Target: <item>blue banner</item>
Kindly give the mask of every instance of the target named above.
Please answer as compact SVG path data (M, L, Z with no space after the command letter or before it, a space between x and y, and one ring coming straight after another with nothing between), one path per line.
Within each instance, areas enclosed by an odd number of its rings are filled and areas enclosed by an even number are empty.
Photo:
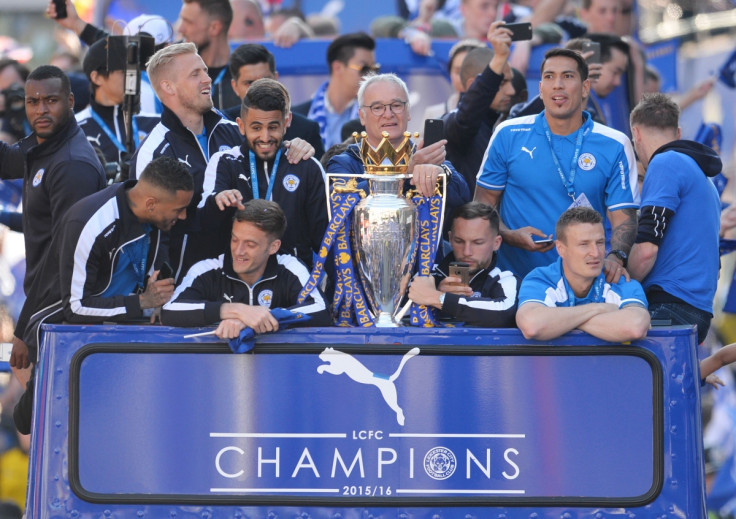
M359 496L393 501L435 498L448 503L458 499L530 499L576 501L638 500L656 485L655 421L662 411L653 404L654 387L659 383L650 360L637 349L569 354L560 348L557 355L484 353L458 356L439 352L429 346L415 346L401 354L363 354L346 345L326 346L322 351L288 354L229 355L157 351L153 343L148 352L125 352L125 346L94 348L77 361L71 377L79 399L70 403L79 413L71 438L78 447L77 459L70 464L70 479L77 479L81 493L99 498L135 495L144 500L176 496L238 496L279 504L285 497L342 500ZM131 389L146 397L133 399Z

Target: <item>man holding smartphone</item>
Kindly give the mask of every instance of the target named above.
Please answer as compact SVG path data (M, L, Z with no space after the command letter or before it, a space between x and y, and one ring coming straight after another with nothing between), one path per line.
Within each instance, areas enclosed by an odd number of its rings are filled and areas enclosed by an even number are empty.
M517 318L519 328L526 338L543 341L556 338L574 329L579 329L601 339L613 342L630 341L644 337L649 329L650 319L643 288L638 282L621 277L617 282L607 282L602 270L605 256L605 236L601 215L590 207L575 207L564 212L556 223L556 246L560 259L549 265L536 268L525 277L521 285Z
M452 229L448 234L453 251L434 267L433 277L414 277L409 290L409 298L416 303L433 307L441 310L441 315L471 326L488 327L514 327L518 295L519 279L509 271L503 271L496 266L496 252L500 246L502 239L499 233L499 215L493 207L477 202L470 202L458 208L453 214ZM467 265L468 283L463 283L461 278L453 274L453 266L459 261Z
M396 149L403 141L410 117L409 95L407 85L395 74L382 74L368 77L361 82L358 94L360 120L366 128L367 142L376 149L382 140L385 132L390 143ZM445 160L445 139L426 146L421 142L412 155L408 167L408 173L413 177L409 180L421 196L433 196L439 176L444 172L447 176L447 186L445 210L445 222L449 222L449 217L453 209L469 201L470 193L463 177L457 173L451 163ZM333 156L328 163L326 168L328 173L340 173L365 174L359 144L351 144L343 153Z
M443 117L447 142L447 157L464 177L471 192L475 189L475 178L483 158L483 153L489 142L495 125L501 115L507 113L511 105L511 100L515 92L511 82L513 76L508 61L512 39L512 33L503 22L494 22L488 31L487 38L494 50L483 48L471 49L463 60L460 75L466 90L461 96L457 108Z
M499 265L523 277L535 267L552 264L558 257L551 243L535 244L533 238L551 236L556 220L569 207L585 206L607 215L611 224L611 250L606 261L606 273L613 282L622 274L622 261L630 251L636 232L639 195L636 184L631 182L636 170L633 152L629 139L622 133L594 122L582 108L590 93L587 65L579 52L558 48L547 52L541 68L540 95L546 109L541 114L511 119L499 125L487 148L484 162L478 175L474 199L499 208L504 243L499 252Z

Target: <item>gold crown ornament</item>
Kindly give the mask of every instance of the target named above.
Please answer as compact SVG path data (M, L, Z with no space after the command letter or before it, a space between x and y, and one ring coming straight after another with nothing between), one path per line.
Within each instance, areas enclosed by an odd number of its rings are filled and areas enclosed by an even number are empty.
M407 172L413 149L410 139L413 135L409 132L403 132L404 138L398 147L394 148L388 139L388 133L384 131L382 134L382 138L377 148L373 148L368 142L366 132L361 132L360 139L357 132L353 132L353 137L360 146L360 153L366 174L389 175L406 174ZM413 137L418 138L420 133L415 133Z

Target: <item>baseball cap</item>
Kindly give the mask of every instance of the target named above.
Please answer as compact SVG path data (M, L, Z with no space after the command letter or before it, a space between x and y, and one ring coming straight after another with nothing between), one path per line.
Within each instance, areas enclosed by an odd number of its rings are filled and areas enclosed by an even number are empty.
M157 46L171 41L173 34L173 29L166 19L160 16L143 14L138 16L129 22L126 26L123 33L124 35L131 36L138 34L140 32L149 34L154 38L156 47Z
M124 48L121 49L122 53L113 51L117 55L111 56L108 64L108 37L94 42L89 48L83 60L83 70L88 79L93 71L108 71L123 70L125 67L125 61Z

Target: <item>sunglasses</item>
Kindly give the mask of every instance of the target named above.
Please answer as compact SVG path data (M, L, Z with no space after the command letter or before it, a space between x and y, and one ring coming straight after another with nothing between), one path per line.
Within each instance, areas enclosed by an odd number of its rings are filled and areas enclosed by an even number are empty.
M378 73L380 70L380 64L368 65L367 64L362 66L354 64L347 63L347 67L351 69L359 72L362 77L371 73Z

